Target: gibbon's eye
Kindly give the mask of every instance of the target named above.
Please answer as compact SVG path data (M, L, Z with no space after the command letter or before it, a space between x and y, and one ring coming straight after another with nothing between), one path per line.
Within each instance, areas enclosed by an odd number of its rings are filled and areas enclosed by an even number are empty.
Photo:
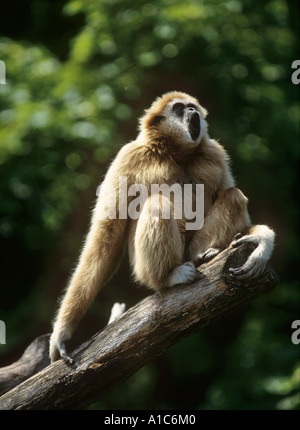
M192 103L190 103L186 106L189 108L192 108L198 111L198 109L196 105Z
M185 105L182 103L175 103L172 108L173 112L175 112L176 115L180 117L183 117L184 111L185 109Z

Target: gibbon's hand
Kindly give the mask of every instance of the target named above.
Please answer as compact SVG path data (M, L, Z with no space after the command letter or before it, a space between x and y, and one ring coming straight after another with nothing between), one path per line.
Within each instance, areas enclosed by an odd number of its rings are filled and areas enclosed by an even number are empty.
M205 251L197 255L194 261L194 263L196 267L200 266L200 265L208 262L221 252L221 250L216 248L209 248Z
M65 344L63 340L59 340L55 339L55 334L51 336L50 343L49 353L51 362L53 362L61 358L68 364L74 364L74 359L68 356ZM116 302L113 306L111 310L111 314L108 323L109 324L118 319L125 311L125 304Z
M231 244L234 249L246 242L249 242L257 245L256 249L250 255L244 265L238 268L230 268L229 271L231 276L239 280L247 279L252 278L254 279L260 276L265 270L268 259L264 257L265 253L265 246L264 239L260 236L253 234L243 236L239 234L235 236L235 240Z
M50 358L52 363L60 358L62 358L63 359L65 363L71 364L75 363L73 359L67 355L65 343L61 341L60 341L56 343L50 340Z

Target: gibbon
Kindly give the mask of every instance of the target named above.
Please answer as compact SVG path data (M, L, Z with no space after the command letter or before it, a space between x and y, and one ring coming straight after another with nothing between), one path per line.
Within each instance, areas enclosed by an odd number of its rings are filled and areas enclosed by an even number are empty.
M251 226L247 208L247 198L236 186L230 170L228 155L222 146L208 135L206 118L207 112L195 98L181 92L170 92L157 99L140 120L139 133L136 140L123 146L112 163L101 186L93 214L89 231L78 263L62 301L55 321L50 341L50 357L52 362L60 357L69 362L73 361L66 353L65 343L71 336L77 324L100 289L110 278L116 269L126 247L128 246L130 264L136 280L155 291L192 281L196 273L194 261L207 261L231 244L237 246L246 241L253 242L256 247L243 266L231 270L231 275L240 280L261 275L273 250L275 233L265 225ZM188 219L184 213L181 218L175 217L174 195L159 194L154 204L150 197L152 184L167 184L170 188L174 184L191 184L192 192L186 197L191 197L195 206L195 185L204 184L203 212L204 218L201 228L194 230L186 228ZM125 198L120 190L121 178L126 178L127 185L141 184L148 193L142 202L138 216L132 217L121 215L121 199ZM129 194L126 209L130 206L134 196ZM112 218L106 208L114 208Z

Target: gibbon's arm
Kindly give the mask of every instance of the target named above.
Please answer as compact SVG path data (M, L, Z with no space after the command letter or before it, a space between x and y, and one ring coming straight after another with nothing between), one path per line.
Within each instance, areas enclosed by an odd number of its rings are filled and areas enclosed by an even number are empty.
M232 247L237 247L246 242L250 242L257 246L250 255L243 266L236 268L230 268L231 276L239 280L259 277L264 272L266 265L270 258L274 247L275 235L274 231L269 227L265 225L259 225L249 226L243 225L243 216L236 220L236 224L227 224L222 222L223 207L227 216L231 212L224 206L214 206L206 223L206 232L212 228L216 231L220 231L219 238L223 240L223 246L218 246L219 242L211 242L207 249L196 256L195 265L197 266L206 262L214 258L217 254L231 243ZM226 200L228 196L233 196L237 203L240 197L238 193L242 193L236 188L231 188L222 194L221 198ZM245 212L244 215L245 219L249 213ZM224 244L227 237L227 245ZM241 202L236 204L239 206ZM238 229L240 232L236 233Z
M239 203L235 202L234 213L232 220L238 230L238 232L233 239L232 246L237 247L246 242L250 242L257 246L250 255L244 265L238 268L233 268L229 269L232 276L239 280L252 278L256 278L263 273L274 249L275 233L271 228L266 225L251 225L251 220L248 212L247 199L240 190L236 189L239 193L242 201L245 199L246 204L242 205L242 209L239 216L236 210L239 208L240 198L238 199ZM224 182L230 185L233 181L232 174L227 166L224 174L226 178ZM246 227L244 230L243 226L244 224Z
M222 172L215 186L216 189L214 201L205 216L202 228L196 231L194 236L189 246L192 260L197 256L195 261L206 261L228 246L236 234L242 232L244 233L247 227L251 225L247 209L247 200L241 191L237 189L229 167L225 150L214 140L210 140L211 150L214 151L214 157L218 159L222 168Z
M262 274L271 255L274 247L275 234L273 230L265 225L258 225L252 226L247 206L248 200L239 189L235 187L235 183L227 163L224 166L223 177L221 183L218 196L214 204L206 216L202 229L197 232L194 243L191 243L193 253L197 247L203 251L195 258L195 264L198 265L215 257L220 251L228 246L232 243L232 247L238 247L244 242L251 242L257 246L242 267L229 269L233 277L240 280L246 279L251 277L255 278Z
M72 359L66 355L65 341L70 339L77 324L93 300L103 284L109 280L115 270L122 255L126 242L126 227L127 219L109 219L106 214L114 215L114 207L118 211L119 185L118 179L122 174L122 162L124 150L121 150L108 171L104 181L101 186L98 198L92 218L91 226L84 245L78 264L63 298L55 321L50 341L49 355L52 362L61 356L66 361L72 363ZM112 211L108 213L108 208ZM113 185L114 189L110 186Z

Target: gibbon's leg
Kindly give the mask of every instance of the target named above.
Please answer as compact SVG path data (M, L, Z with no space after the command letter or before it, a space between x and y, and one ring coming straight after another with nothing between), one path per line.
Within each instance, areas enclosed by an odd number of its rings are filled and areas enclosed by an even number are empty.
M239 189L232 187L221 193L206 217L202 229L197 231L189 248L191 256L196 255L195 262L196 266L212 258L229 245L238 233L245 234L241 238L237 239L232 242L232 247L237 247L246 241L251 242L257 245L256 249L252 252L246 262L242 267L229 269L234 277L238 279L254 278L260 275L264 270L273 250L275 233L269 227L265 226L250 226L250 220L247 208L247 199ZM197 249L201 251L197 256Z
M60 306L53 329L53 332L50 339L50 347L49 354L52 362L61 357L72 364L73 360L66 353L65 343L71 336L77 324L95 297L100 288L108 279L112 274L114 265L116 265L123 249L122 245L126 223L124 220L105 219L107 220L94 219L84 247L77 267L72 277L68 288Z
M137 223L133 245L134 249L133 265L136 278L145 285L155 290L159 290L164 287L169 287L192 280L195 276L195 268L192 262L183 263L184 245L184 240L181 236L177 224L172 216L171 203L169 199L163 196L159 196L159 210L155 211L153 200L151 212L151 196L146 200Z

